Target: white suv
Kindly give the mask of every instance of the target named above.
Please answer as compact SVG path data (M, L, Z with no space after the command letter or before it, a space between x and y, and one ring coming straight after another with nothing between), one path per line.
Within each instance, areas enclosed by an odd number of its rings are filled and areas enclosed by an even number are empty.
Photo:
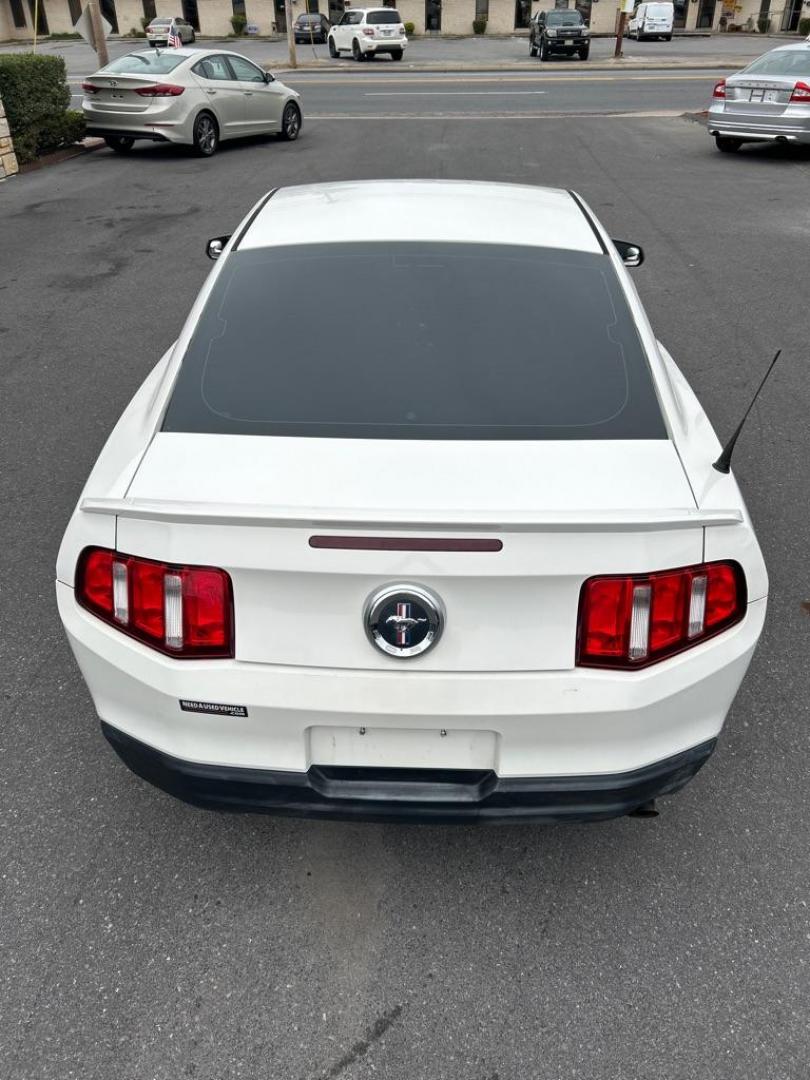
M389 53L394 60L401 60L407 43L404 25L396 8L382 7L376 8L347 10L338 23L331 28L328 38L329 53L335 59L343 52L351 52L354 59L358 61L368 60L381 53Z

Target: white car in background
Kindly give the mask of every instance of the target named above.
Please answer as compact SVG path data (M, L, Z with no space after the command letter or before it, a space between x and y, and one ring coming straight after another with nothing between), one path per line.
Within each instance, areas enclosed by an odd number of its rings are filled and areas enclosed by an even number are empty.
M327 41L330 54L335 59L343 52L350 52L356 61L371 60L377 55L388 54L395 60L401 60L408 42L401 16L394 7L366 8L353 8L345 11L339 22L331 27Z
M569 191L487 183L406 181L320 184L271 191L232 234L209 243L216 263L175 343L146 379L102 450L67 528L58 557L56 590L61 618L110 743L136 773L193 804L353 818L470 821L601 818L629 813L683 786L710 756L762 630L769 582L735 476L711 468L720 448L709 421L672 358L656 340L625 266L642 262L640 248L611 238L581 199ZM319 318L302 319L302 302L317 294ZM348 296L374 297L360 319Z
M84 81L82 108L89 135L101 136L115 152L130 153L136 140L162 141L192 146L200 156L212 156L222 140L254 135L276 133L290 142L299 136L303 120L298 94L242 55L225 50L176 48L129 53L116 59Z
M639 41L652 38L661 38L667 41L671 41L673 35L674 19L674 4L665 0L656 0L656 2L646 2L639 4L628 23L627 35Z

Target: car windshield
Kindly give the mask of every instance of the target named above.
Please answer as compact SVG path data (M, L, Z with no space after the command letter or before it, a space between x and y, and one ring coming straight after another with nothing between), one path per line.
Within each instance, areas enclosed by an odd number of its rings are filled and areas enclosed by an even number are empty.
M781 49L772 51L758 58L744 70L745 74L769 75L810 78L810 46L799 49Z
M546 21L549 26L572 26L579 25L583 22L581 14L576 11L566 12L560 11L556 11L548 14Z
M367 24L399 24L401 20L399 13L396 9L387 9L383 10L373 11L368 13L366 20Z
M114 60L103 69L104 73L135 74L145 74L152 75L169 73L188 57L187 53L178 55L174 50L167 52L157 52L129 54Z
M166 19L160 18L162 19L155 19L151 21L150 26L153 27L163 26L167 26L171 24L172 20Z
M320 15L302 14L298 16L296 21L300 24L306 24L312 22L316 22L320 20Z
M388 244L360 243L291 246L234 252L222 267L187 350L164 421L164 431L288 436L415 439L665 439L666 434L646 355L608 255L516 246L407 242ZM306 306L313 295L319 296L318 319L310 319Z

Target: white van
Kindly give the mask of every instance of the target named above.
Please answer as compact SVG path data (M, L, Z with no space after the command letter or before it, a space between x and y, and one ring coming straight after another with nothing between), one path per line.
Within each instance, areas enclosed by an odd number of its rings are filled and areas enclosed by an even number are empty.
M644 2L638 5L629 22L627 32L629 37L634 37L638 40L653 38L662 38L668 41L672 40L674 17L674 4L670 2L660 2Z

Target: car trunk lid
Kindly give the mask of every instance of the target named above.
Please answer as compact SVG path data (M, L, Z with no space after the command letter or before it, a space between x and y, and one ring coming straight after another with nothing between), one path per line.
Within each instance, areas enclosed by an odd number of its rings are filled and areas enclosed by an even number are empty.
M439 647L411 661L421 671L511 671L568 669L574 665L578 604L582 581L595 574L643 572L701 562L704 531L689 517L698 513L679 458L669 440L582 442L500 442L295 439L162 433L155 437L134 479L118 511L117 547L124 552L177 563L215 565L228 571L234 583L237 659L244 662L384 670L400 662L372 648L366 636L362 612L369 595L384 585L400 581L426 586L443 599L448 623ZM436 540L499 540L481 550L436 550ZM316 535L363 542L348 547L312 544ZM422 550L405 550L409 545L390 541L422 540ZM368 550L368 540L382 540L382 550Z

